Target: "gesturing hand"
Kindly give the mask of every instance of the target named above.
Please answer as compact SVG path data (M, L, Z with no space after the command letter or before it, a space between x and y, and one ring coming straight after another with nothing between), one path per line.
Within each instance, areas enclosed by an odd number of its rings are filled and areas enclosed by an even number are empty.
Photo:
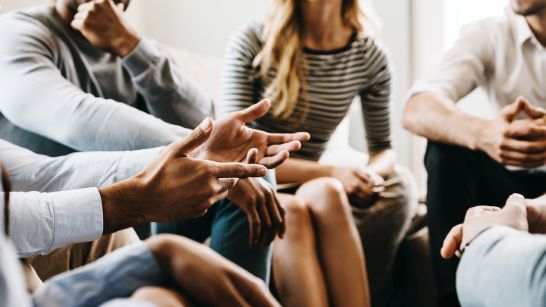
M209 248L205 246L179 236L169 235L158 235L146 241L148 247L162 269L184 294L198 301L199 305L208 306L262 306L266 307L281 306L270 293L264 282L219 255Z
M105 232L116 230L146 222L175 222L182 219L195 217L203 215L215 202L227 197L228 191L236 185L238 178L261 177L265 175L267 170L264 166L256 164L234 163L222 163L191 158L189 154L209 138L214 129L212 119L206 119L187 137L167 147L136 176L104 188L100 189L103 202Z
M484 151L492 158L501 164L529 168L539 167L546 164L546 126L544 125L546 113L542 109L531 106L525 99L519 98L517 101L505 107L497 118L487 123L481 132L479 137L478 148ZM529 119L523 120L514 120L520 112L524 112Z
M129 25L123 15L123 8L124 4L117 2L117 6L112 0L95 0L79 5L71 23L71 26L82 34L89 42L93 46L99 49L111 52L121 57L123 57L133 50L140 40L139 36Z
M301 147L301 142L308 141L310 137L308 133L274 134L250 128L246 126L246 124L264 116L272 104L266 99L243 110L231 113L216 122L216 128L208 142L202 145L196 155L198 158L222 162L243 161L246 157L250 149L257 148L257 162L269 168L273 168L279 165L287 159L290 151L298 151Z
M379 199L379 195L384 189L384 179L378 174L368 169L364 169L349 167L338 167L334 169L332 176L342 183L351 203L352 204L357 207L368 207L374 204Z
M511 227L519 230L528 231L527 210L525 200L523 196L518 194L512 194L506 202L505 206L501 209L497 207L489 206L479 206L471 208L467 211L465 218L464 223L453 227L444 240L441 252L442 257L446 259L450 258L459 250L463 248L478 235L483 231L492 226L499 225Z
M247 178L239 181L235 187L228 192L228 199L243 210L247 216L249 224L250 238L250 244L269 245L278 234L281 238L285 231L285 212L278 199L275 190L263 178ZM247 163L255 163L255 157L256 151L252 150L249 154L249 158L247 159Z

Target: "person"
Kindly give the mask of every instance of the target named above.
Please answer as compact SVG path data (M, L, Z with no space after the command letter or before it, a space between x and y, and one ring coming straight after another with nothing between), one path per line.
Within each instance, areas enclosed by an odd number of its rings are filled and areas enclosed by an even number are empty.
M542 196L536 199L525 199L521 194L511 194L502 210L494 206L479 206L470 208L467 212L463 223L453 227L446 237L441 252L442 256L447 259L452 257L459 250L463 251L457 272L457 291L462 306L500 307L517 306L526 307L546 305L546 258L544 254L546 250L546 197Z
M266 175L266 168L260 164L222 163L190 157L210 136L213 130L212 120L206 120L185 138L166 147L124 152L94 152L76 153L59 157L48 157L0 140L0 154L5 172L10 175L11 185L16 192L10 194L12 206L11 228L11 239L14 243L19 257L24 258L39 254L45 254L69 244L96 240L103 234L108 234L146 222L158 221L169 222L201 216L218 200L226 197L227 193L236 183L235 178ZM257 152L252 150L250 156ZM210 155L201 152L205 157Z
M222 81L221 104L223 112L232 112L249 106L260 97L271 97L274 106L267 115L253 123L253 127L272 132L293 132L301 129L310 132L311 138L298 153L275 170L278 183L297 185L287 193L279 193L278 198L287 210L285 239L274 242L273 276L281 302L289 306L303 305L324 306L330 303L341 306L367 306L370 300L361 240L365 250L371 300L374 306L386 306L392 297L394 264L398 247L407 232L415 207L414 183L409 172L396 166L390 130L391 71L387 53L375 35L370 11L362 11L357 0L315 1L273 0L263 23L252 22L234 34L228 44ZM370 156L367 164L348 167L338 167L317 162L323 153L330 136L347 113L354 97L360 97Z
M10 183L6 172L2 171L0 227L3 231L0 232L0 306L180 306L186 306L190 295L193 302L209 305L227 304L241 306L280 306L271 295L263 282L206 247L181 237L170 235L159 235L144 242L122 248L89 265L57 276L38 289L30 298L25 290L21 271L11 244L6 239L5 235L14 231L10 222L15 218L21 219L20 214L26 214L31 211L9 211L24 203L14 201L18 193L10 193ZM46 224L46 220L35 221ZM170 284L172 289L165 287ZM212 290L214 295L209 295ZM191 281L187 278L191 275Z
M429 139L424 163L428 173L427 196L429 236L440 306L458 306L455 290L455 273L458 260L444 261L437 252L450 228L462 220L469 205L475 203L500 204L512 193L518 193L533 198L544 193L546 154L546 129L540 113L534 113L536 107L545 107L545 95L542 90L546 76L542 66L546 64L543 54L543 48L546 44L546 0L511 0L504 16L488 18L474 23L464 28L460 36L431 74L416 82L410 91L403 117L403 125L410 131ZM484 89L497 117L490 119L481 119L458 110L456 103L478 87Z
M84 1L68 0L56 0L52 6L39 6L3 15L0 19L0 90L4 98L0 101L0 137L41 154L56 156L76 151L90 151L133 150L167 145L181 138L207 116L214 116L214 109L211 100L188 81L178 70L172 59L154 43L134 31L125 20L123 13L131 1L93 0ZM176 232L203 242L210 235L213 248L266 281L269 270L269 248L247 244L249 233L245 212L225 199L206 212L205 216L176 224ZM243 128L245 123L266 112L270 103L263 100L260 107L253 110L256 115L231 114L217 122L215 131L208 142L218 153L224 151L232 154L219 154L210 158L218 162L241 162L250 148L258 148L257 162L272 168L288 157L287 151L298 150L300 143L308 138L308 134L275 135ZM269 223L258 221L263 233L281 234L284 225L281 207L268 207ZM237 188L230 194L243 198L249 197Z

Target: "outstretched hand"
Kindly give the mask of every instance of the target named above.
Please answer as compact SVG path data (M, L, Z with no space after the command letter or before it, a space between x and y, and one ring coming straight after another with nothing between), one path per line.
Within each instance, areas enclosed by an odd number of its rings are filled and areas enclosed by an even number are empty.
M253 148L257 148L256 158L256 162L269 168L275 168L283 162L289 157L289 152L298 151L301 147L301 143L309 140L310 136L308 133L302 132L282 134L268 133L263 131L250 128L246 124L262 117L267 113L271 106L270 100L265 99L243 110L231 113L215 122L215 129L207 142L200 147L195 156L201 159L210 160L221 162L242 162L246 158L249 151Z

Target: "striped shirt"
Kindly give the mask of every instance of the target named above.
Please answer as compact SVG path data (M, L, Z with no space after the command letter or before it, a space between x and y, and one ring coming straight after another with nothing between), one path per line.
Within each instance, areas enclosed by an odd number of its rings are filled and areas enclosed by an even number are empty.
M301 150L292 156L309 160L318 160L324 151L331 136L348 111L351 104L355 97L360 97L369 153L391 148L390 119L391 73L386 53L372 37L355 35L344 48L326 52L304 49L304 60L307 67L305 74L305 82L307 106L299 102L289 119L276 118L270 113L253 123L253 127L270 132L286 133L298 131L305 131L311 133L311 140L303 145ZM256 22L251 22L241 31L234 33L231 37L225 57L222 79L221 108L223 112L236 111L247 107L263 98L267 84L257 75L257 69L252 67L252 62L263 46L263 26ZM302 118L303 111L307 115Z

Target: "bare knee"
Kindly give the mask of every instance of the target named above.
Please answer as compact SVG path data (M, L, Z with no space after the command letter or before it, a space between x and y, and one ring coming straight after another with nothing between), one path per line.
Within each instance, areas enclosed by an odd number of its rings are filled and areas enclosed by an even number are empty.
M307 202L310 210L314 215L330 217L344 217L350 214L350 204L342 184L339 180L329 177L325 177L310 181L301 186L296 195Z
M307 222L309 219L309 212L307 204L303 200L298 197L294 195L286 194L278 194L278 198L282 205L285 210L286 214L287 224L297 223L298 224Z

